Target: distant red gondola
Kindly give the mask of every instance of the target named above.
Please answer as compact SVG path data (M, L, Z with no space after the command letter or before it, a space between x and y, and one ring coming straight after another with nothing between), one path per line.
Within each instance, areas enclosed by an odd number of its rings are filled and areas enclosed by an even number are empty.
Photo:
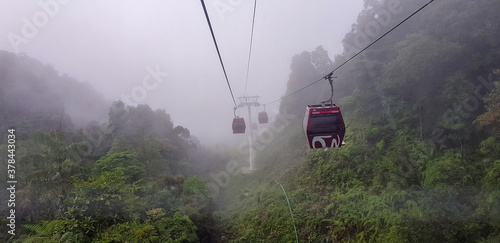
M233 132L234 134L238 134L245 133L246 126L245 123L244 118L235 117L233 120L232 126Z
M268 123L268 117L267 112L263 111L261 112L259 112L258 117L259 124L263 124Z
M307 139L308 145L311 149L320 148L341 147L345 133L345 125L341 113L340 108L334 104L327 104L323 105L307 105L303 123L304 131Z

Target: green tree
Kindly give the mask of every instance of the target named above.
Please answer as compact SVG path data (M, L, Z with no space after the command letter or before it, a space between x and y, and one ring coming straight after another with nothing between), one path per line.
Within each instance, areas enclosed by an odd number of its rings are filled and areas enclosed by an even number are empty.
M479 121L481 125L487 126L491 126L496 132L500 132L500 81L495 82L495 91L490 94L489 97L485 98L486 108L487 111L483 114L478 117L477 120ZM500 73L500 71L496 72Z
M145 166L137 159L135 154L134 154L124 152L122 153L109 154L102 157L96 161L92 169L92 174L96 179L107 172L112 172L121 171L126 178L127 183L132 183L142 178L145 174Z
M23 174L25 182L23 189L19 194L19 200L23 202L21 205L22 211L29 214L23 217L33 220L42 219L48 220L53 218L64 210L64 201L68 196L73 187L74 182L73 177L80 175L85 172L81 155L86 148L85 143L75 143L69 144L66 140L63 132L54 132L50 133L40 132L33 132L34 146L40 146L38 151L35 149L25 155L19 160L24 166Z
M86 217L90 217L97 222L99 229L110 225L140 218L140 209L142 205L139 197L133 193L138 190L138 185L126 183L127 177L122 170L113 170L111 171L106 171L94 178L76 181L72 193L72 197L67 199L69 208L67 213L69 217L79 219Z

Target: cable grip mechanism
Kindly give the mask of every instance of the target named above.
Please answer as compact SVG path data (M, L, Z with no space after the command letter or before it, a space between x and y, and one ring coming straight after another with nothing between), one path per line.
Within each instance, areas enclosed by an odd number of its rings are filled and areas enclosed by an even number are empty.
M334 92L333 83L333 78L337 78L337 76L333 76L333 72L330 73L324 77L327 81L328 79L331 89L331 95L329 99L321 102L324 108L324 106L329 103L329 104L333 105L333 101L332 100Z

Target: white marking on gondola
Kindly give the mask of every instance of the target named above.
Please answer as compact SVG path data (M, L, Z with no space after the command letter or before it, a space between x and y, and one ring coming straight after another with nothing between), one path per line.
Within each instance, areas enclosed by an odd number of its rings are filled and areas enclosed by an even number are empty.
M340 139L339 135L337 135L337 139L332 139L331 144L332 149L334 147L340 147Z
M313 137L312 142L313 147L316 148L322 148L326 147L326 141L323 139L327 139L332 137L331 135L329 136L317 136ZM320 142L321 144L321 146L320 147L316 147L316 142Z
M330 147L332 148L336 147L340 147L341 144L340 141L341 140L339 135L336 135L336 138L331 138L334 136L330 135L328 136L317 136L313 137L312 141L311 141L313 148L327 148L327 141L326 143L325 139L332 139L331 142ZM322 145L319 147L316 146L316 142L318 142Z

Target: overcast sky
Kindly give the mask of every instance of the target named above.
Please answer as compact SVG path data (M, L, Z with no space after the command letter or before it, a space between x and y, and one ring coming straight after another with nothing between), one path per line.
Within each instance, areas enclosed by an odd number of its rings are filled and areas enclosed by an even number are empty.
M231 128L233 105L201 5L200 0L84 0L58 0L22 1L0 0L0 36L0 49L12 52L20 52L53 66L62 74L66 73L80 81L90 83L108 99L114 100L129 96L127 104L146 103L155 109L161 108L171 115L175 125L185 126L203 142L219 141L233 137ZM262 104L277 99L285 92L292 56L305 51L312 51L320 44L328 51L331 58L342 51L340 43L345 34L350 31L363 4L363 0L257 0L253 52L246 95L259 95ZM236 97L244 95L253 6L254 0L205 0L220 49L234 93ZM278 110L279 102L267 108L271 116ZM247 111L240 110L238 115L244 115ZM154 79L152 72L160 72Z

